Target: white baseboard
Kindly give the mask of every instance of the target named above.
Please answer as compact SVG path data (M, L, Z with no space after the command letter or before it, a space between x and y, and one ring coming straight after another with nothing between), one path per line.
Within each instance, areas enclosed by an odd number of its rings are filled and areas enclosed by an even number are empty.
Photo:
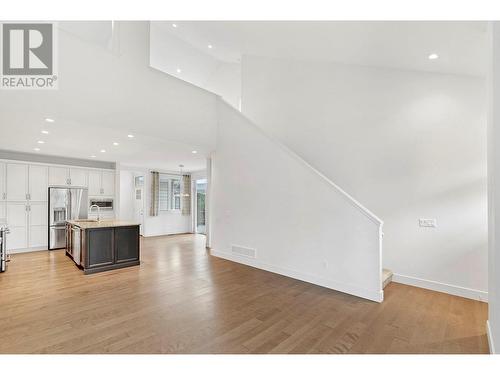
M488 302L488 293L484 291L477 290L454 285L433 281L394 273L392 281L399 283L436 291L471 299L477 300L479 301Z
M11 254L25 253L29 252L44 251L48 251L47 247L45 246L41 246L43 247L36 247L23 249L19 249L9 250L8 253Z
M490 320L487 320L486 325L486 329L489 346L490 354L496 354L493 338L491 328L489 321Z
M307 282L331 289L356 296L377 302L383 302L383 290L376 291L372 291L356 287L351 285L336 281L322 278L312 275L293 270L280 267L268 264L246 257L224 252L222 252L211 249L210 254L217 257L243 264L270 272Z
M152 237L170 236L179 235L190 234L194 234L191 232L171 232L167 233L143 233L142 236L147 238Z

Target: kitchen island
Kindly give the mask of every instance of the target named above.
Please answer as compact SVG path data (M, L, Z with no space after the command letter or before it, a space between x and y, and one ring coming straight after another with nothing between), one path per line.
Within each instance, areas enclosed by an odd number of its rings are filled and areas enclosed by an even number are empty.
M112 220L100 221L96 220L85 219L83 220L66 221L66 253L85 274L89 274L104 271L138 265L140 264L140 253L139 224L124 221Z

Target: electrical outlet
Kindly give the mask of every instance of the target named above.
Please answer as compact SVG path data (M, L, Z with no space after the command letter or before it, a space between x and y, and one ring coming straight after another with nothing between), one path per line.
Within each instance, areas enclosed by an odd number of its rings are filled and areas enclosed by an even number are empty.
M433 227L433 228L437 227L437 223L436 219L426 219L423 218L419 219L419 226L422 227Z
M330 268L329 267L329 265L328 261L324 260L323 263L323 267L326 269Z

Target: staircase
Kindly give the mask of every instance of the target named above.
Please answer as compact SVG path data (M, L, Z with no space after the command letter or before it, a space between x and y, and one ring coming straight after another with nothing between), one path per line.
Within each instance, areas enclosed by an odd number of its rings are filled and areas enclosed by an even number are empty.
M382 274L382 289L386 289L385 288L388 284L392 282L393 272L387 269L383 269Z

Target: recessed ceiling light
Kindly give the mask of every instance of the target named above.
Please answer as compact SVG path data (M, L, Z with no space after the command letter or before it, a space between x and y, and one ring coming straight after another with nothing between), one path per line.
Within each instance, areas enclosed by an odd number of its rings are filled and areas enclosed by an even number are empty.
M55 122L55 120L50 118L46 118L45 121L51 123Z
M130 134L128 134L127 137L130 138L134 138L134 135Z
M174 23L173 22L172 27L177 28L177 24Z
M211 49L214 47L210 44L209 43L207 47L210 49Z
M114 146L118 146L120 144L117 142L113 142L113 143Z
M197 151L195 150L192 151L193 154L197 154Z
M32 150L36 151L40 151L40 148L35 148Z
M105 153L107 151L105 149L101 149L100 151L101 153Z
M428 59L432 60L437 59L440 57L435 53L433 53L429 55L428 58Z
M46 143L42 140L38 140L37 143L39 144L43 144Z
M97 157L94 155L89 156L92 158L93 158Z
M181 73L181 69L179 68L177 68L176 71L177 73Z
M49 134L49 131L45 130L42 130L41 133L44 134Z

